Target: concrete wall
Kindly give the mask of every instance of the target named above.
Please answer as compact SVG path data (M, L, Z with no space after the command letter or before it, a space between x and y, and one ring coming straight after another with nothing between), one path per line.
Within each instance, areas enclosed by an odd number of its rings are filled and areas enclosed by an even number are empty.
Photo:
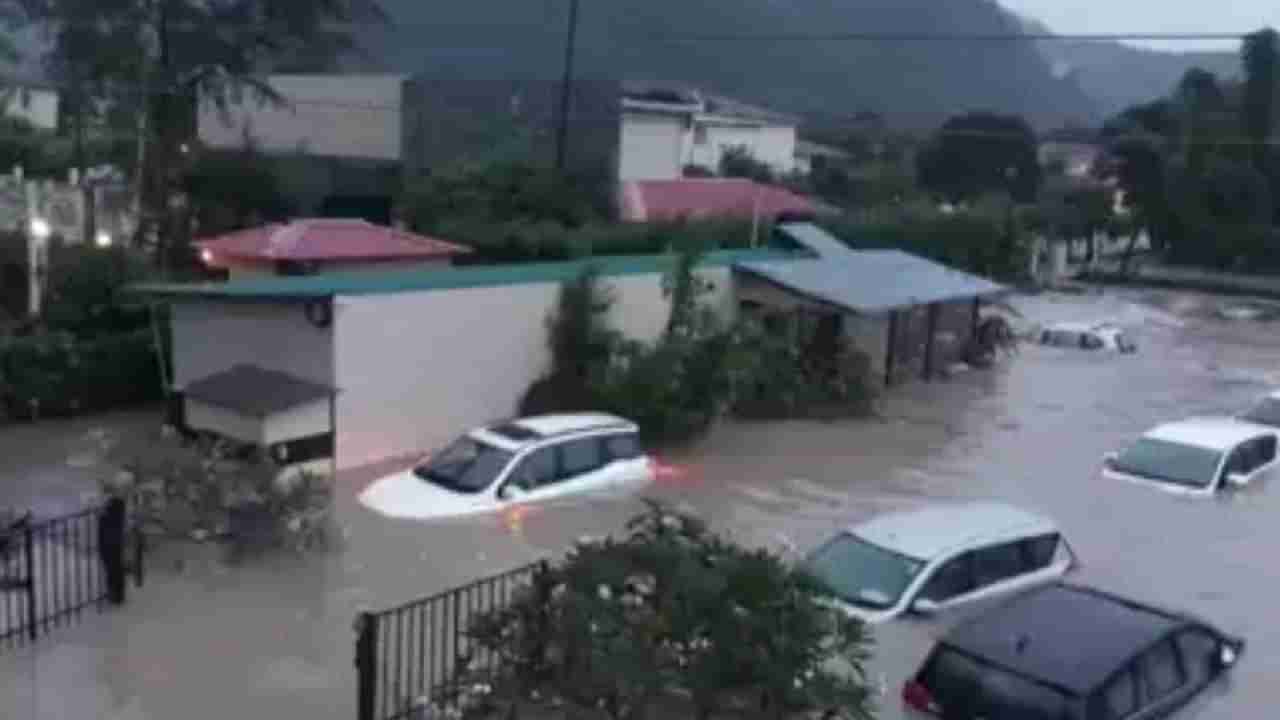
M234 412L196 400L184 398L186 425L196 430L211 432L251 444L259 444L263 441L264 424L260 419L244 416Z
M265 444L270 444L310 437L330 432L331 428L330 401L326 399L299 406L286 411L269 416L263 423L262 439Z
M210 302L190 301L174 303L172 309L174 368L173 386L178 390L185 388L186 384L243 363L291 374L300 378L327 384L334 383L333 330L317 328L308 321L300 304Z
M683 173L686 122L681 116L666 114L627 112L622 115L619 144L618 175L620 181L673 179L682 177Z
M706 129L706 142L701 144L694 143L691 136L688 146L688 162L706 167L714 171L718 171L721 159L727 150L734 147L746 147L755 159L768 164L780 173L790 173L796 168L795 159L796 132L794 127L769 125L763 126L735 124L718 124L714 122L701 122Z
M202 104L199 115L199 139L212 148L231 149L244 147L246 133L256 141L260 150L270 153L300 153L312 155L400 161L402 154L402 120L405 77L401 75L272 75L268 82L289 103L283 107L260 103L256 98L246 97L243 102L232 105L225 114L209 104Z
M390 457L428 450L479 424L514 414L520 397L549 367L545 321L556 305L559 284L541 283L492 287L338 298L335 309L335 368L339 389L337 451L339 467L348 468ZM668 315L668 303L662 294L660 273L649 273L605 278L617 297L610 320L614 327L633 339L652 340L660 335ZM701 273L716 287L709 300L726 317L735 311L729 268L710 268Z

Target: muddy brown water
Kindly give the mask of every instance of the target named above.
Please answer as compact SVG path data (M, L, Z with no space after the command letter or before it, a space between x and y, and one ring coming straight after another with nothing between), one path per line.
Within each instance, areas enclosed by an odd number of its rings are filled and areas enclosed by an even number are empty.
M731 424L719 428L692 454L671 459L682 471L650 488L651 495L692 506L723 531L748 544L809 549L837 528L885 511L952 499L997 498L1046 512L1058 521L1085 563L1076 579L1144 599L1197 612L1247 639L1250 646L1230 681L1178 716L1192 718L1262 718L1280 694L1267 680L1280 677L1280 625L1269 621L1280 587L1275 553L1280 544L1280 478L1217 501L1185 500L1100 478L1098 459L1153 423L1189 415L1236 411L1280 381L1280 324L1223 320L1209 295L1130 291L1095 296L1041 296L1014 301L1032 321L1112 320L1132 329L1141 349L1136 356L1109 356L1025 346L1018 357L993 370L899 388L886 401L883 420L870 422ZM211 547L171 547L155 553L147 583L125 607L57 632L31 651L0 653L0 717L18 720L88 717L133 720L224 717L345 720L354 718L353 618L360 609L386 607L559 552L579 536L612 533L640 506L636 497L596 498L463 521L428 523L382 519L356 504L354 494L386 467L347 474L339 479L338 515L348 534L344 549L326 555L275 557L228 569ZM89 425L68 430L0 429L0 503L16 498L54 508L74 504L92 471L64 466ZM878 628L872 679L886 690L882 718L900 717L897 692L946 621L902 621Z

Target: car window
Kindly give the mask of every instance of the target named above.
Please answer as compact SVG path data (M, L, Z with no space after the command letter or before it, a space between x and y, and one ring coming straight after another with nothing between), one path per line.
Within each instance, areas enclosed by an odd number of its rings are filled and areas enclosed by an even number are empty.
M559 478L557 463L556 450L553 446L533 451L522 460L512 474L512 482L525 490L532 490L556 482Z
M561 479L568 478L596 470L603 464L602 449L602 444L596 436L568 441L560 445L560 461Z
M632 459L642 456L643 452L637 433L627 433L603 437L605 460L608 462Z
M936 602L944 602L969 592L973 590L975 586L972 565L972 553L966 553L950 560L937 569L920 593L920 597Z
M1243 419L1258 424L1280 427L1280 399L1272 398L1266 398L1257 404L1243 415Z
M841 533L809 555L804 564L805 571L835 596L853 605L878 610L893 608L925 565L922 560L904 555L865 540L851 533Z
M1256 461L1259 467L1272 462L1276 459L1277 449L1277 438L1273 435L1266 435L1257 439L1252 443Z
M1095 713L1106 720L1121 720L1135 713L1139 706L1136 681L1133 674L1128 671L1124 671L1114 678L1103 692L1101 697L1102 713Z
M476 493L490 487L508 466L513 456L511 452L467 436L463 436L413 469L413 473L419 478L455 492Z
M1198 628L1184 631L1177 636L1176 641L1182 660L1182 666L1187 676L1187 682L1198 686L1212 679L1214 672L1214 665L1220 646L1219 640L1211 633Z
M1009 542L981 549L974 554L974 571L976 587L980 588L1012 578L1027 570L1019 542Z
M1045 568L1052 564L1056 556L1060 540L1057 533L1048 534L1022 541L1021 546L1025 564L1028 570L1037 570Z
M1145 700L1148 703L1159 701L1182 686L1186 679L1180 663L1180 658L1171 640L1164 640L1143 655L1140 665L1144 679L1143 685Z
M1102 349L1105 344L1101 338L1092 333L1082 333L1080 336L1080 347L1087 350L1095 350Z

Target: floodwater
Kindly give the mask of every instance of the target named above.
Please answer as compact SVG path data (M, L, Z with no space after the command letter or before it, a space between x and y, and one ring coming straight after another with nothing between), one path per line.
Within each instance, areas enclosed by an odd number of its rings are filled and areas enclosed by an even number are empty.
M1075 578L1142 599L1197 612L1250 642L1230 681L1179 718L1259 718L1280 696L1266 681L1280 676L1280 625L1268 621L1280 592L1280 573L1273 559L1280 542L1280 489L1274 480L1218 500L1188 500L1099 477L1099 458L1157 422L1182 416L1237 411L1280 380L1280 325L1220 312L1221 301L1196 294L1130 291L1102 295L1021 297L1014 303L1031 321L1110 320L1132 329L1141 351L1136 356L1109 356L1029 346L997 369L969 373L948 381L899 387L886 401L883 420L858 422L737 424L720 427L693 453L670 459L682 472L659 481L650 494L690 506L743 543L808 550L837 528L885 511L950 499L997 498L1045 512L1057 520L1085 564ZM392 469L386 466L340 477L337 513L348 535L342 550L301 558L280 556L228 569L212 548L192 545L162 549L153 556L146 586L133 592L128 605L53 634L32 651L0 653L0 716L17 720L91 717L124 720L243 717L312 720L350 720L354 717L353 618L360 609L386 607L562 551L578 536L612 533L640 506L637 498L599 498L441 524L381 518L353 499L368 482ZM885 687L883 718L899 717L897 692L942 626L914 619L879 627L872 679ZM76 484L16 491L4 487L56 472L29 473L10 462L0 480L0 503L11 497L77 496ZM0 435L0 457L8 450L10 429Z

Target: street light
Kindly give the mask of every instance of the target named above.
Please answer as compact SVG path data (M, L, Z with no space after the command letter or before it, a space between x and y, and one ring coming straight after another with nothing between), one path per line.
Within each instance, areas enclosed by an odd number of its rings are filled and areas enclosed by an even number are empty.
M47 220L37 217L30 220L29 228L31 235L36 239L42 241L48 240L52 234L52 229Z
M95 240L97 247L102 248L108 248L112 245L113 239L109 232L101 231L97 233Z

